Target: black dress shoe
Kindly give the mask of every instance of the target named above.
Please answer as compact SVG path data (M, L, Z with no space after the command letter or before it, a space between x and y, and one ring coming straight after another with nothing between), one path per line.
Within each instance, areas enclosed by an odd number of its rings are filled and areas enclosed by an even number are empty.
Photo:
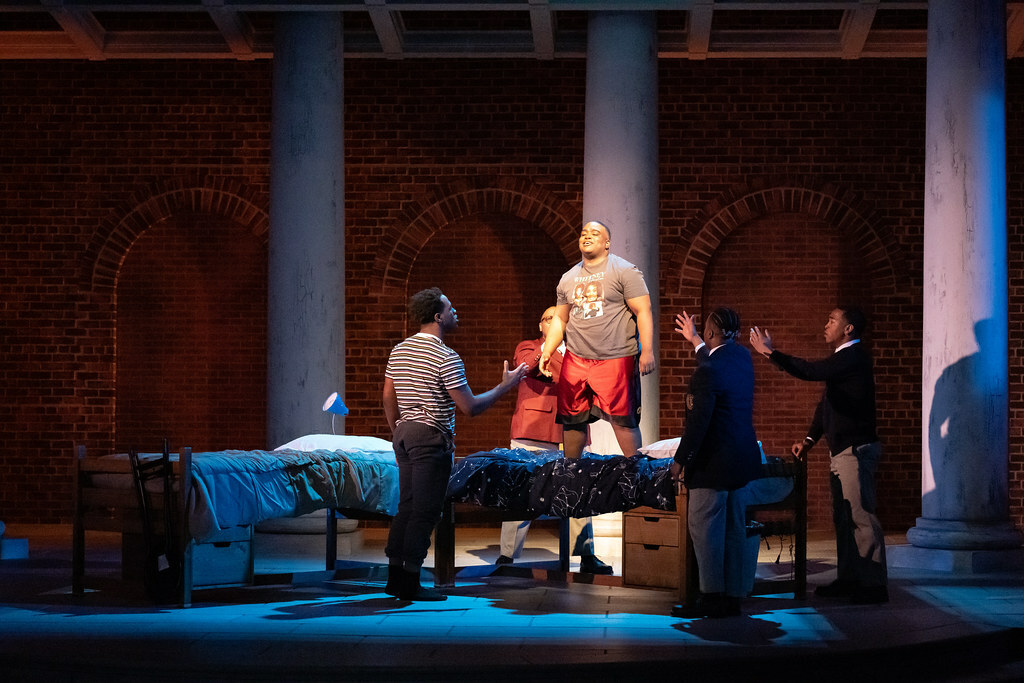
M609 575L613 574L613 567L605 563L593 555L581 556L580 573L603 575Z
M447 599L447 596L433 589L420 585L420 575L419 571L410 571L402 570L403 576L399 585L396 597L400 600L411 601L443 601Z
M692 604L681 604L673 606L671 610L671 616L678 618L690 619L691 618L702 618L707 616L706 610L697 602Z
M500 555L495 562L496 565L508 565L513 564L514 560L510 556Z
M849 598L852 604L882 604L889 601L888 591L886 586L861 586L856 589Z
M740 598L729 596L719 593L712 593L708 594L701 594L694 603L674 606L671 611L671 616L679 618L721 618L741 615Z
M414 591L410 593L403 593L396 596L401 600L414 601L443 601L447 599L447 596L433 589L418 585Z
M861 587L858 582L846 579L837 579L831 583L817 587L814 592L815 596L828 598L851 597Z

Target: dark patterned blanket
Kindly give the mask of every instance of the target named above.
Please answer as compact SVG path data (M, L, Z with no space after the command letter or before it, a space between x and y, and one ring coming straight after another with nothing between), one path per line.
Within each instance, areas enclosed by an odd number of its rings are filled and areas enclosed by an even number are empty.
M675 510L675 493L669 470L671 459L656 459L641 455L627 456L586 453L579 459L565 459L559 451L534 452L522 449L497 449L471 454L456 463L449 482L448 497L455 502L465 502L522 513L523 519L545 515L559 517L582 517L626 510L644 506L668 510Z

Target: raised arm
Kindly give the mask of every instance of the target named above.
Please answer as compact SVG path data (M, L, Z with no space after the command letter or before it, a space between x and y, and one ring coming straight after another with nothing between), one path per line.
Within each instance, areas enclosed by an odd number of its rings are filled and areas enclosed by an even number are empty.
M480 394L474 394L467 383L457 388L448 390L449 394L460 411L469 416L475 416L485 411L512 388L518 385L529 369L526 364L522 363L510 372L508 365L508 361L504 361L503 373L501 382L491 389Z
M695 349L704 343L696 328L695 316L688 315L684 309L682 314L675 315L675 331L683 336L686 340L692 344Z

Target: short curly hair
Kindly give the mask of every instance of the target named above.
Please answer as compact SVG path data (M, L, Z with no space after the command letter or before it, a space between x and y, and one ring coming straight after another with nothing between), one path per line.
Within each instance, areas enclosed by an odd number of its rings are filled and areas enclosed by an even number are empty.
M438 287L432 287L418 292L411 297L408 304L408 315L411 322L422 325L432 322L436 314L441 313L444 309L444 304L441 298L444 294Z

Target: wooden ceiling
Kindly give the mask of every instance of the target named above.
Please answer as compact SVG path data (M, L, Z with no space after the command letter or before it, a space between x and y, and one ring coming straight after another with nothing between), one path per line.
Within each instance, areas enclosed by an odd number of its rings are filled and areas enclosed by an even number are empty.
M488 1L338 0L333 2L214 0L134 0L99 2L87 0L0 0L0 59L222 59L247 60L272 58L274 17L287 12L342 12L345 56L355 58L522 58L547 59L585 56L587 16L589 11L637 9L657 12L659 57L673 59L758 58L924 58L926 50L927 2L902 0L501 0ZM1007 57L1024 57L1024 2L1007 1Z

